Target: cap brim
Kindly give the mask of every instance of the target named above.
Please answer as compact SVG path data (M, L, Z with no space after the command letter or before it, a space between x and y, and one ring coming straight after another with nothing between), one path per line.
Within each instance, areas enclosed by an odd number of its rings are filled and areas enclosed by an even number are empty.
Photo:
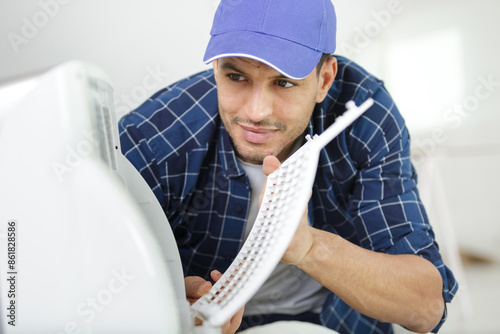
M225 57L244 57L253 59L261 62L271 67L280 73L289 78L296 80L300 80L306 77L314 70L322 55L321 51L314 50L308 47L283 39L259 33L248 31L240 31L236 32L230 32L212 36L208 44L204 58L204 62L207 64L217 59Z

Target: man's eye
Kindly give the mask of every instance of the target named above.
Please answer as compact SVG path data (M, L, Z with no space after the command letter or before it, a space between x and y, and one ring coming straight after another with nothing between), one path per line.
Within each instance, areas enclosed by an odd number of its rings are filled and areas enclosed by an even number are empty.
M278 83L276 84L283 88L287 88L295 86L294 85L294 84L288 81L284 80L279 80L275 83Z
M244 81L245 79L242 75L236 74L228 74L228 76L231 80L236 81Z

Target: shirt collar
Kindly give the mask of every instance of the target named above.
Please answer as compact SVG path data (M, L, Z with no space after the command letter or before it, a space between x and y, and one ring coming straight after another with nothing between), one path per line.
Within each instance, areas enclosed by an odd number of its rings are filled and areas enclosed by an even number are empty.
M220 121L219 130L219 144L220 142L219 150L219 156L224 174L225 177L229 178L233 178L241 176L245 174L243 168L239 164L228 133L225 128L224 124Z

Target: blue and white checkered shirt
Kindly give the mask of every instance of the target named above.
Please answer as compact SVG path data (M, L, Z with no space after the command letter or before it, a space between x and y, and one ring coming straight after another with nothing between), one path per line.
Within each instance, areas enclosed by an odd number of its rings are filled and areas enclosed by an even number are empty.
M217 93L212 71L205 71L176 83L159 91L138 108L127 115L119 122L122 151L147 181L162 206L174 232L182 260L185 275L195 275L208 278L210 271L214 269L224 272L236 256L242 244L251 191L248 179L237 160L228 135L218 115ZM353 99L358 105L370 97L375 100L374 106L322 150L312 196L309 205L309 218L316 228L335 233L355 244L370 250L392 254L416 254L429 260L437 267L443 280L443 294L445 301L450 302L459 287L453 275L443 263L430 225L416 187L417 177L410 160L410 139L402 117L381 82L358 66L344 58L337 56L339 69L336 79L325 100L316 106L307 130L309 134L320 134L344 111L346 102ZM324 325L342 333L391 333L392 326L365 316L355 311L331 292L324 305L320 318Z

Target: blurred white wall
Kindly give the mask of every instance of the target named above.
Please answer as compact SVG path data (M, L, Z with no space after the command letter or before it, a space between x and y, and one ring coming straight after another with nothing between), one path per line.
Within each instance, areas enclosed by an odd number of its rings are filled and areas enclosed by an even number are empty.
M427 172L433 169L438 175L421 191L434 195L433 200L426 203L434 225L443 228L443 212L447 205L460 247L464 251L491 259L500 260L500 219L495 211L499 201L500 176L494 172L500 161L500 67L498 60L500 45L497 40L500 30L500 25L497 15L500 11L500 2L492 0L460 1L447 0L435 1L405 1L405 8L387 27L380 36L374 68L386 82L388 88L406 119L412 134L414 160L422 178L432 178ZM436 195L440 183L445 188L446 202Z
M493 0L369 0L334 0L338 17L338 53L348 56L384 80L406 119L412 132L414 156L422 178L429 180L425 167L435 166L440 174L439 181L443 183L450 216L460 246L470 252L499 259L500 255L500 219L495 210L499 198L500 178L495 171L500 161L500 74L498 37L500 28L497 17L500 10L500 2ZM28 0L18 1L0 0L0 81L24 73L45 68L70 59L80 59L96 64L109 74L116 91L116 102L118 117L136 106L158 89L185 76L207 68L201 61L218 0L142 0ZM428 206L435 225L440 229L440 213L445 207L438 200L429 201ZM435 188L423 189L423 193L436 193Z
M97 65L110 75L116 94L117 112L121 115L136 106L160 88L185 76L205 68L202 59L204 49L208 40L212 17L218 2L209 0L189 0L185 1L163 0L145 0L141 1L119 0L28 0L18 1L0 0L0 80L26 72L42 69L72 59L80 59Z

